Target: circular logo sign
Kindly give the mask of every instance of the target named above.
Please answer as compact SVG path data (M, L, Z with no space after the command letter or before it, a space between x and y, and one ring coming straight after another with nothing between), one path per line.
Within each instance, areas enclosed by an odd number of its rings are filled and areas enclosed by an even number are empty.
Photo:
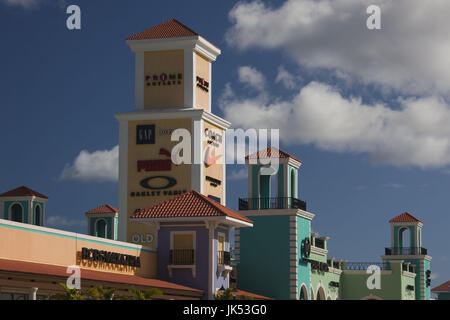
M145 188L155 190L160 190L169 188L174 186L178 183L177 182L174 178L166 176L155 176L147 178L141 180L140 185ZM155 179L159 179L162 181L166 181L162 185L155 183Z

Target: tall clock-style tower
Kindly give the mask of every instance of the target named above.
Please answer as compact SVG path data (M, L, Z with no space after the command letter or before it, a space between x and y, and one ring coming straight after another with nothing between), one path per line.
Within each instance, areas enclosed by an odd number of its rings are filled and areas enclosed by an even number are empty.
M150 207L190 190L195 190L225 205L226 171L224 162L225 142L225 131L231 123L211 113L212 70L211 65L220 53L220 49L177 20L173 19L129 37L126 42L135 55L135 107L133 111L115 115L119 123L119 239L156 248L155 227L131 222L129 218L137 210ZM184 145L183 151L178 153L179 159L185 159L190 150L190 160L182 163L173 162L172 149ZM178 128L189 134L191 139L177 134Z

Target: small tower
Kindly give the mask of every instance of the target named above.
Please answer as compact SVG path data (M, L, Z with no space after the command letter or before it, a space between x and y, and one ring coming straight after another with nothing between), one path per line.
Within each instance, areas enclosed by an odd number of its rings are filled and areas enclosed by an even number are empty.
M2 211L1 218L12 221L31 224L39 226L45 226L45 212L46 202L48 201L48 197L33 190L25 186L22 186L4 193L0 195L0 206Z
M248 198L239 198L239 213L254 221L254 227L235 230L235 255L239 276L238 287L243 290L254 292L276 299L310 299L311 267L304 254L305 243L310 244L311 232L311 221L315 215L306 211L306 203L298 198L298 171L301 161L285 152L273 147L269 147L246 157L246 162L248 166ZM323 260L327 261L324 255Z
M431 273L430 266L431 258L428 254L427 249L422 247L422 234L423 222L407 212L404 212L389 221L391 228L391 247L385 249L385 255L381 258L386 262L397 260L402 260L409 263L414 266L416 276L415 281L416 291L416 300L430 300Z
M89 235L113 240L117 240L118 232L118 210L115 208L107 204L105 204L97 208L90 210L85 213L88 220L88 233Z

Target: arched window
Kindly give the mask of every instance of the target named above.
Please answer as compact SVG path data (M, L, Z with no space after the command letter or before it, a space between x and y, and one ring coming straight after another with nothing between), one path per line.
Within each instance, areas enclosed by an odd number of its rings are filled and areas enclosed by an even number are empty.
M97 237L106 238L107 232L107 225L105 220L103 219L101 219L96 222L96 235Z
M291 171L291 177L290 181L291 183L290 187L291 195L289 195L293 198L295 198L295 173L293 168Z
M398 249L398 253L396 254L412 254L408 251L410 251L411 243L410 239L411 239L410 229L406 227L404 227L399 229L398 244L399 248Z
M11 206L11 220L17 222L23 222L23 209L21 205L16 203Z
M41 224L41 209L40 205L36 205L35 210L35 225L40 226Z

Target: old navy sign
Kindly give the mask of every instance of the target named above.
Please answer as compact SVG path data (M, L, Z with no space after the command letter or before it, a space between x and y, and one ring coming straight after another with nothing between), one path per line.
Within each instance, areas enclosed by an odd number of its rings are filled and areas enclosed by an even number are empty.
M82 248L81 259L84 260L99 262L109 263L127 266L136 267L141 267L140 257L123 254L119 253L111 252L100 250L86 248Z

